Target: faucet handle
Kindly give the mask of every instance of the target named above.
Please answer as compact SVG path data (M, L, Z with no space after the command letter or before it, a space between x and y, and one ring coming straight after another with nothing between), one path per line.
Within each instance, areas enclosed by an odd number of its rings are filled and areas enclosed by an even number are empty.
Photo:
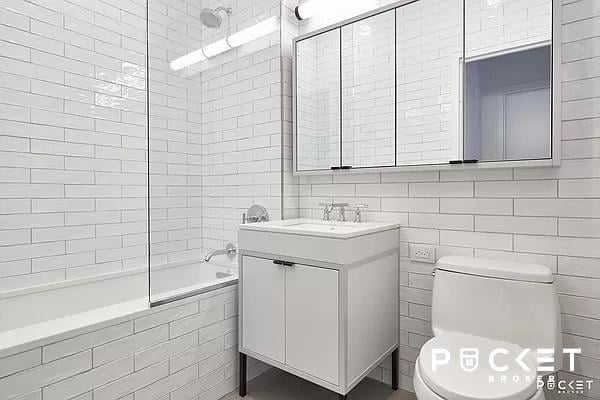
M330 219L330 214L333 208L333 203L318 203L319 206L324 207L323 210L323 220L325 221L329 221Z
M354 218L354 222L359 222L357 223L363 222L362 219L362 209L367 208L368 208L368 205L364 204L355 204L354 207L355 211Z

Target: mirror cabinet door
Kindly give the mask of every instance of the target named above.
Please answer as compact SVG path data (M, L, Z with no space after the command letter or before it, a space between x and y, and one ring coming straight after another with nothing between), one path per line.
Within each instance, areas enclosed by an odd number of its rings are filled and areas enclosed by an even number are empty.
M473 159L484 161L547 159L552 157L552 0L521 0L517 1L499 0L492 2L485 0L465 0L466 13L465 32L465 113L464 148L465 159Z
M390 10L341 27L342 43L342 165L355 168L395 166L395 42L395 10Z
M340 29L336 29L296 42L296 56L296 155L297 171L330 169L341 165L340 150L340 109Z
M450 161L461 159L461 132L460 128L461 112L460 65L462 60L463 32L462 26L463 0L420 0L396 9L397 87L397 155L398 165L446 164Z

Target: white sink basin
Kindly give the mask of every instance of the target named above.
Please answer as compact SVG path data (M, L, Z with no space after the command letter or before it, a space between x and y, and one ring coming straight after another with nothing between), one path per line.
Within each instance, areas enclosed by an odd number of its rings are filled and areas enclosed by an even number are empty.
M349 233L354 232L361 229L360 227L347 225L325 224L315 223L297 223L299 224L286 225L286 228L295 230L299 230L317 232L333 232L342 234L343 233Z
M400 224L394 223L368 222L355 223L353 222L323 221L311 219L293 219L291 220L275 221L259 223L252 223L240 225L240 230L249 230L309 236L325 237L341 239L347 239L355 237L398 228Z

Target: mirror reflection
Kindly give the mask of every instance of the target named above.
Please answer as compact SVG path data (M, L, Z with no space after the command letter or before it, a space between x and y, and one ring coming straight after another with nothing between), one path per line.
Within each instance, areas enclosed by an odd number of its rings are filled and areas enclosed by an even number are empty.
M394 9L343 27L341 31L342 35L342 165L354 167L391 166L395 165L395 126L394 119L395 95L394 97L395 81Z
M297 42L297 61L296 90L297 95L296 116L296 158L298 170L310 170L329 169L340 165L340 86L341 82L340 71L340 30L334 30Z
M397 153L398 165L443 164L460 158L460 67L462 52L462 0L421 0L396 9L397 71Z

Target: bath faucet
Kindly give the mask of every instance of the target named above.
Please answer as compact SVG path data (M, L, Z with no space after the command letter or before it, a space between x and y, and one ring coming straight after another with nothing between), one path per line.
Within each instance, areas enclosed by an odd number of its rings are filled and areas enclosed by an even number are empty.
M234 258L237 254L237 250L235 246L231 243L230 243L224 248L226 249L218 250L214 250L208 253L205 258L205 262L210 262L211 258L217 255L226 255L230 258Z

